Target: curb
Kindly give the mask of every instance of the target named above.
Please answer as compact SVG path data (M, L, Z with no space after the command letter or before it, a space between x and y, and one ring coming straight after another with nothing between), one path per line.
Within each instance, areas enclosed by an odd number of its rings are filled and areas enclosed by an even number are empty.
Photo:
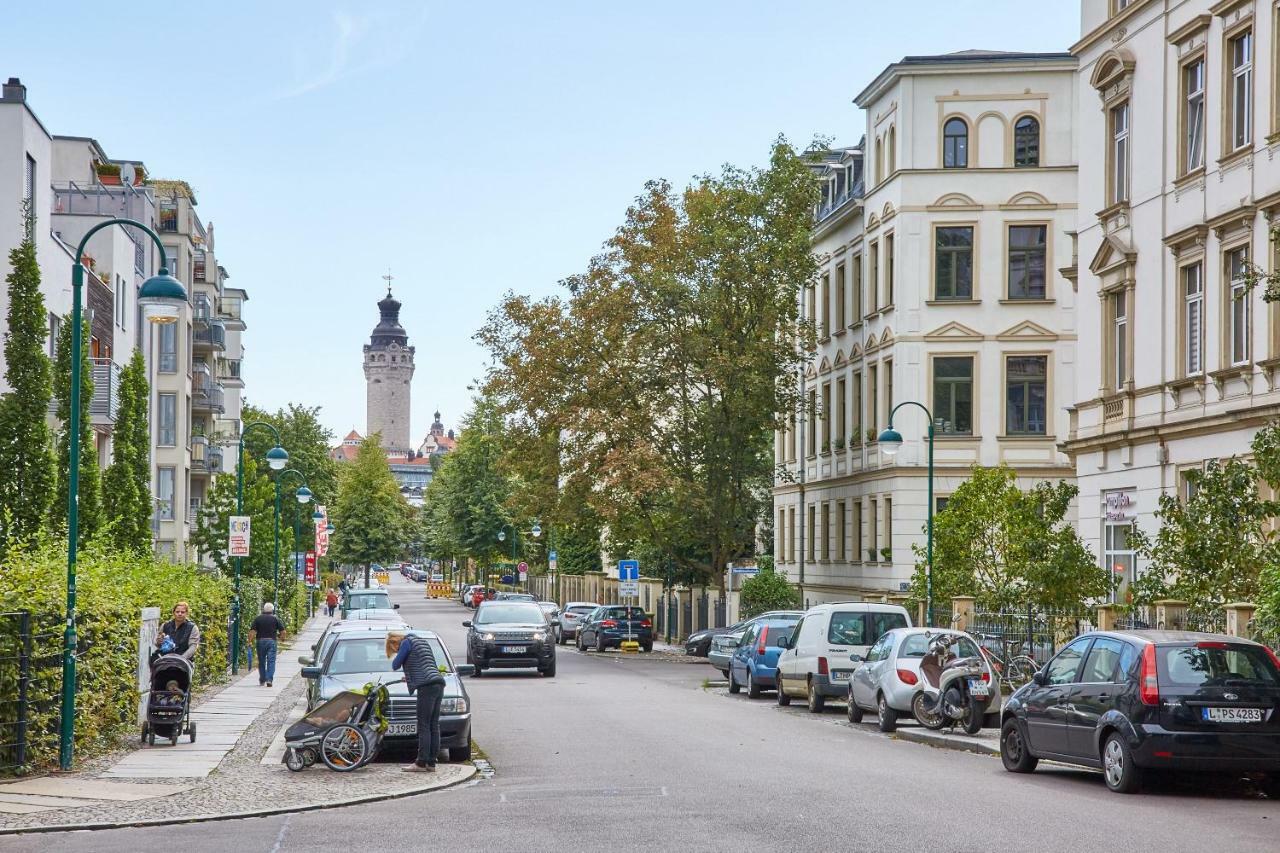
M0 836L114 829L174 825L231 820L306 812L397 799L455 787L470 781L478 774L477 768L472 764L468 772L458 780L442 784L430 785L400 792L365 795L345 800L274 808L267 808L220 814L212 814L131 821L119 821L12 828L0 828Z
M894 735L895 739L913 742L939 748L990 756L1000 756L1000 751L998 745L966 737L950 734L946 734L925 729L898 729Z

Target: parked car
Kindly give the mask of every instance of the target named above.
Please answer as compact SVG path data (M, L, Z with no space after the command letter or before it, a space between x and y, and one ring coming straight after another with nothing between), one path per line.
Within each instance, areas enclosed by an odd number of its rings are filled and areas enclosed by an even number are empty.
M536 668L544 677L554 677L556 672L556 646L553 633L554 625L535 602L515 601L493 601L480 604L473 619L462 623L469 628L467 657L468 663L474 664L477 678L489 667L506 668Z
M619 647L625 639L636 640L644 652L651 652L653 647L653 635L652 622L642 607L624 605L601 605L581 620L575 641L580 651L589 647L599 651Z
M471 594L478 585L474 584L466 584L461 587L459 591L459 602L464 605L470 606L470 602Z
M562 623L559 605L555 602L549 601L538 601L538 605L542 609L548 620L553 626L553 632L555 641L557 645L562 642L561 637Z
M961 638L952 649L957 657L980 657L987 662L987 683L999 686L1000 682L988 658L980 653L976 639L965 632L935 628L896 628L882 635L869 650L848 681L847 699L849 721L860 723L865 712L875 711L880 731L893 732L899 717L912 717L912 699L920 689L920 664L928 650L928 637L940 635L957 635ZM999 728L999 695L997 686L994 707L988 711L984 727Z
M780 619L769 618L754 620L746 630L741 640L733 650L728 675L730 693L738 693L744 686L750 698L759 698L762 690L776 688L777 661L785 643L798 622L798 618Z
M743 640L744 635L749 628L760 620L772 618L786 618L794 622L803 616L803 611L771 611L738 623L726 631L713 637L710 649L707 655L708 662L727 677L730 669L730 662L736 649Z
M307 680L307 710L311 710L345 690L359 691L366 684L380 677L390 682L399 676L391 676L391 659L385 653L386 634L395 627L377 623L367 623L358 627L348 626L334 632L327 644L322 640L318 658L299 658L303 665L302 674ZM468 761L471 756L471 716L468 693L459 676L470 674L471 666L455 666L446 648L437 635L431 631L409 630L409 634L427 640L446 680L440 714L441 748L448 749L449 761ZM388 726L383 739L389 744L417 744L417 697L409 694L403 680L387 686L390 696L387 714Z
M911 626L910 617L902 606L865 602L821 604L807 610L790 637L788 646L778 658L778 704L787 706L793 697L806 698L811 713L821 713L828 698L846 698L850 675L860 664L850 659L851 654L865 658L870 648L887 630Z
M375 627L390 629L410 630L409 626L401 621L387 621L374 624L375 620L362 619L332 620L324 629L311 648L311 654L299 656L299 662L305 665L311 665L324 659L332 643L343 633L367 631ZM383 611L359 611L366 614ZM395 620L399 620L398 614L392 612Z
M503 601L522 601L537 602L536 596L528 593L508 592L499 592L494 596L494 600Z
M1040 759L1050 759L1102 769L1107 788L1124 794L1138 790L1147 771L1186 770L1236 774L1267 774L1262 781L1268 796L1280 796L1280 660L1269 648L1241 638L1197 632L1136 630L1089 633L1072 641L1006 701L1001 730L1001 758L1007 771L1031 773Z
M391 602L389 593L383 589L359 589L357 590L348 590L342 601L341 612L341 618L348 618L351 613L362 610L399 610L400 604Z
M588 602L567 602L560 615L561 626L560 633L560 642L564 643L571 639L576 638L582 619L594 610L598 605Z
M715 638L725 634L738 634L739 638L750 620L743 620L729 626L704 629L689 635L685 642L686 655L708 657ZM803 611L770 611L752 618L756 619L803 615ZM727 660L724 666L718 667L723 670L727 665Z

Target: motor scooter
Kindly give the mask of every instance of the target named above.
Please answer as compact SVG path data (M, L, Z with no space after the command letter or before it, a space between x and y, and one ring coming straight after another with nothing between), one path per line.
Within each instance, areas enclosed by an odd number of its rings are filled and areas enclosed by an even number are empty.
M940 634L930 636L927 652L920 662L920 688L912 699L912 712L921 725L934 730L963 723L965 732L972 735L981 730L992 693L991 673L987 663L980 655L975 657L957 657L952 654L952 648L962 637L957 634Z

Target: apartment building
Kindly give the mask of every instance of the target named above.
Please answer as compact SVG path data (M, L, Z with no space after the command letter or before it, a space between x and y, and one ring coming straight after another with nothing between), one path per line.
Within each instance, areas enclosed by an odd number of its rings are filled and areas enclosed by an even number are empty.
M1079 529L1085 540L1126 585L1142 572L1128 539L1135 523L1153 532L1160 494L1187 493L1187 474L1209 460L1247 454L1256 429L1280 414L1280 315L1246 279L1249 268L1276 269L1276 248L1269 234L1280 205L1280 92L1277 88L1277 5L1271 0L1190 0L1183 2L1083 0L1081 39L1070 49L1078 59L1079 213L1079 362L1074 406L1064 446L1074 462L1081 491Z
M860 151L846 149L818 164L826 181L813 237L820 268L817 285L802 295L801 313L814 323L819 341L804 380L805 411L776 440L775 558L810 603L904 590L915 565L914 545L924 546L927 511L927 421L921 409L907 405L892 418L905 443L894 458L882 452L876 439L896 405L910 401L929 407L935 426L935 508L940 510L974 465L1012 465L1023 485L1075 476L1059 445L1068 428L1067 404L1074 399L1076 291L1070 275L1076 214L1075 57L1064 53L1036 54L965 51L940 56L909 56L887 68L854 99L865 112L866 136Z

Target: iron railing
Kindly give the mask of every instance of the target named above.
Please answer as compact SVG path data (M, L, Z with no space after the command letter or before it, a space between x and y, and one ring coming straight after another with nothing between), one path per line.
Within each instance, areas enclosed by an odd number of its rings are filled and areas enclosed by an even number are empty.
M207 327L194 329L194 341L197 346L209 347L220 350L226 349L225 328L221 323L210 322Z
M33 650L33 638L31 614L28 610L0 613L0 772L10 772L24 769L28 760L28 735L31 707L31 677Z
M1025 655L1032 657L1040 664L1047 662L1061 647L1080 634L1093 630L1093 614L1086 610L1064 609L1045 609L1029 607L1025 610L976 611L967 629L982 645L996 652L1004 659Z

